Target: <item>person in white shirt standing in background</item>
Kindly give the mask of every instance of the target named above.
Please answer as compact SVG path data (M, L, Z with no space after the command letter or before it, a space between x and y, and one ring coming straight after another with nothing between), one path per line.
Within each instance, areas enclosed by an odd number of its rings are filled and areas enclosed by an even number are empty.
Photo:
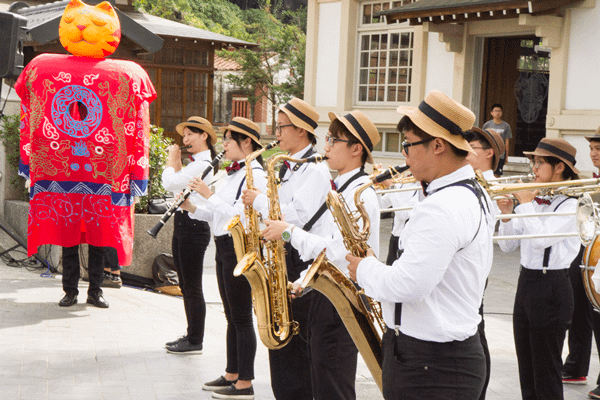
M364 289L366 294L381 302L384 320L388 328L383 337L383 394L386 399L478 399L484 383L486 370L485 360L477 329L481 317L478 312L481 305L485 282L492 266L494 220L490 208L491 199L476 181L474 170L466 160L467 154L473 151L463 135L473 127L475 115L467 108L438 91L431 91L418 108L399 107L398 112L405 115L398 125L398 130L404 134L403 150L414 177L424 185L427 196L423 201L415 204L409 221L401 235L404 253L389 267L372 256L360 258L347 254L349 274Z
M470 131L471 135L467 136L471 148L478 154L469 153L466 159L475 170L480 170L485 179L495 179L494 172L498 167L501 157L505 151L505 147L504 142L498 133L490 129L484 130L474 127ZM482 319L478 327L481 342L486 360L486 377L483 389L481 394L478 400L484 400L486 396L487 388L490 379L491 363L487 339L485 335L485 324L483 316L483 301L479 311ZM497 204L494 202L492 206L492 211L494 216L500 213Z

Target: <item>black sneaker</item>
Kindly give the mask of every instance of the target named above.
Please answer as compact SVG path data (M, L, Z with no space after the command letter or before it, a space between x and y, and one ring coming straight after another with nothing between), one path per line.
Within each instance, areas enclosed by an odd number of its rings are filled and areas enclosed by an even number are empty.
M598 386L598 387L588 393L588 396L593 399L600 399L600 386Z
M201 354L203 348L202 344L195 345L190 343L187 338L172 346L168 346L166 350L170 353L179 354Z
M122 280L120 276L112 273L104 272L103 280L100 286L103 287L117 288L121 288L122 286Z
M232 384L226 388L220 389L213 391L212 396L213 398L226 399L231 399L254 400L254 394L253 387L242 389L238 389Z
M236 383L237 381L238 380L230 381L226 380L225 377L221 376L215 380L203 384L203 390L212 391L221 389L226 388Z
M165 348L176 345L182 341L187 339L187 334L185 335L183 335L176 339L176 340L165 343Z

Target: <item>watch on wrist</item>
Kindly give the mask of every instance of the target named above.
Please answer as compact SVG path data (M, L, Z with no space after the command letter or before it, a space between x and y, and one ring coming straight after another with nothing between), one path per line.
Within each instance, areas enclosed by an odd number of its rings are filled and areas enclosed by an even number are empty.
M293 229L296 226L292 225L289 225L282 233L281 235L283 240L287 243L289 243L290 242Z

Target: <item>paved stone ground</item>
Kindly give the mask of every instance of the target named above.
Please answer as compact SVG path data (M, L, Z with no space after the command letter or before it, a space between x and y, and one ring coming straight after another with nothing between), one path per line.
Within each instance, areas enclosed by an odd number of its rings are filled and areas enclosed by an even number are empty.
M61 308L56 304L63 294L59 275L55 277L42 275L42 270L31 271L8 266L0 261L0 400L98 400L162 400L209 399L210 392L202 391L201 384L222 374L225 366L225 321L216 284L212 245L207 256L204 283L208 305L204 354L183 356L165 353L163 344L185 332L185 319L181 299L134 288L105 289L105 296L110 304L110 309L99 309L85 304L86 282L80 284L79 304L69 308ZM518 254L503 254L496 248L494 265L485 297L486 328L492 359L492 375L487 398L493 400L520 398L516 359L512 334L511 312L517 278ZM274 399L270 388L267 350L259 341L254 386L257 400ZM599 371L598 356L594 349L590 372L591 382L586 385L565 386L565 399L585 399L588 391L595 387L594 383ZM357 376L358 399L382 399L361 359ZM6 249L14 243L4 235L0 235L0 242ZM382 234L382 255L387 252L387 236ZM389 232L391 220L384 220L382 232Z

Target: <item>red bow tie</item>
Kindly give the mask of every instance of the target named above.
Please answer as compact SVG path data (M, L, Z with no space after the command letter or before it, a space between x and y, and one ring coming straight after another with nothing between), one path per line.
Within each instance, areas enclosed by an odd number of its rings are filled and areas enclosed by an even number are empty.
M335 190L333 191L337 190L337 186L333 180L330 180L332 190Z
M225 168L228 175L230 175L234 173L236 171L240 170L243 165L244 164L241 164L236 161L229 166Z
M551 201L549 200L538 197L535 197L534 200L537 204L551 204Z

